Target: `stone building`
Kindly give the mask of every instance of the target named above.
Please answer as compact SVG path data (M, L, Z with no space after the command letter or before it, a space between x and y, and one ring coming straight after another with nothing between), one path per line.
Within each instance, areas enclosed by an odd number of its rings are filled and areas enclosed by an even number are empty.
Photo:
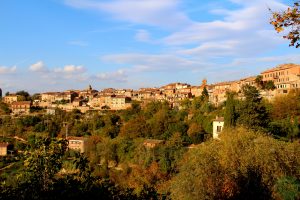
M20 96L15 94L10 94L4 97L3 98L3 102L8 104L12 104L13 102L17 102L18 101Z
M16 115L17 114L28 114L30 113L30 109L32 104L31 101L21 101L19 102L14 102L11 104L12 114Z
M263 77L263 81L273 81L276 88L277 94L283 94L287 93L292 89L299 89L300 87L300 65L294 64L283 64L271 69L269 69L261 73L262 77Z

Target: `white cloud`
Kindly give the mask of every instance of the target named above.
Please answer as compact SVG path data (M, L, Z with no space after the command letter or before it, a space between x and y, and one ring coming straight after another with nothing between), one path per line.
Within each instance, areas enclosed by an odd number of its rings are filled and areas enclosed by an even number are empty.
M149 42L150 40L150 33L146 30L138 30L135 36L135 39L138 41L145 42Z
M31 65L28 69L33 72L39 73L38 76L43 79L48 81L50 83L54 82L55 83L59 80L65 80L67 79L79 81L81 82L87 80L88 76L87 73L86 75L87 70L86 68L80 65L76 66L77 65L66 65L62 67L58 67L53 69L47 68L43 61L40 61Z
M55 68L54 71L56 73L60 73L73 74L86 72L86 70L83 66L67 65L61 68Z
M68 44L70 45L82 47L85 47L89 45L87 42L78 40L72 40L74 41L69 41Z
M181 31L175 32L163 39L163 42L168 45L177 45L194 44L198 44L204 42L219 40L233 40L231 39L247 40L250 38L254 38L256 33L260 31L270 30L272 28L268 23L270 16L268 9L269 7L276 10L285 8L286 6L274 0L263 0L259 1L255 1L255 3L243 4L244 6L241 8L233 10L217 9L219 10L211 10L211 12L223 15L223 19L207 22L198 22L194 21L194 23L188 27L182 29Z
M262 54L267 51L274 49L279 44L283 42L282 40L279 40L274 31L268 30L270 31L258 31L248 38L242 39L238 37L236 38L232 38L225 40L220 39L220 40L204 42L197 46L193 48L185 49L177 51L179 54L195 56L200 56L204 58L208 59L216 57L225 57L230 58L239 57L243 57L248 56L246 57L256 56Z
M16 72L17 68L16 66L9 67L7 66L0 66L0 74L11 74Z
M119 70L112 72L100 73L94 76L91 76L92 79L95 79L99 81L103 81L118 82L127 82L127 78L128 76L126 70L120 69Z
M117 64L121 64L125 63L131 66L130 70L133 72L156 71L167 71L171 73L174 72L176 73L179 70L183 71L186 70L191 70L199 68L209 67L210 64L200 59L180 57L180 56L169 54L118 54L114 55L107 55L102 57L101 59L106 62L116 63Z
M117 0L105 1L97 0L99 1L85 0L65 0L65 3L70 6L81 9L89 9L96 10L107 13L111 15L116 19L132 23L139 24L143 24L162 27L165 28L173 28L188 24L191 22L185 14L178 9L179 0Z
M43 61L39 61L36 63L32 64L29 68L30 71L37 72L48 72L48 70Z

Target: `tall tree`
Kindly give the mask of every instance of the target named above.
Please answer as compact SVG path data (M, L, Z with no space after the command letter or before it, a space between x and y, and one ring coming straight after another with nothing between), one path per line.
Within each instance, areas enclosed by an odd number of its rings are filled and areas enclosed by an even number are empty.
M204 87L200 98L201 98L202 101L208 101L209 97L208 91L206 87Z
M266 108L263 103L258 90L253 86L247 85L243 85L242 89L245 99L240 102L238 108L238 113L237 124L243 125L250 128L257 129L264 128L268 125L269 119L268 114Z
M235 93L229 92L227 94L226 106L225 107L224 124L225 127L231 127L235 126L236 118L236 101L234 97L235 97Z

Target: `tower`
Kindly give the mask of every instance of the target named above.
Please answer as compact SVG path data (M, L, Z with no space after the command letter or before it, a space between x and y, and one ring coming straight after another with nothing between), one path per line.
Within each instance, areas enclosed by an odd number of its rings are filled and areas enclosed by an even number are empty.
M202 82L201 87L203 88L207 86L207 79L203 79Z
M87 90L89 91L92 91L92 86L90 84Z

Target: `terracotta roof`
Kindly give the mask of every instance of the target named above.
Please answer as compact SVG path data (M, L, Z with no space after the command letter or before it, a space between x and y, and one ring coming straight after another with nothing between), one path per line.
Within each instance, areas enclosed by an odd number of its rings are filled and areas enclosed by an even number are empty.
M12 94L10 94L4 97L16 97L21 95Z
M12 105L31 105L31 101L20 101L18 102L13 102Z
M65 139L70 140L85 140L85 138L84 137L80 137L70 136Z
M143 142L146 143L158 144L164 142L164 140L152 139L147 139Z
M102 92L114 92L116 90L113 88L106 88L101 91Z
M0 147L8 147L9 145L9 143L0 143Z
M112 98L130 98L123 95L119 95Z
M247 77L240 80L241 81L254 81L256 78L256 76L250 76L252 77Z
M60 93L61 92L46 92L44 93L41 94L44 95L42 94L46 95L56 95Z
M238 83L240 81L224 81L226 82L221 82L213 84L212 86L219 86L226 85L230 85L234 83Z
M262 74L276 71L288 69L295 67L300 67L300 65L289 63L291 64L285 64L279 65L273 68L266 70L260 73Z
M224 122L224 117L215 117L217 118L212 121Z

